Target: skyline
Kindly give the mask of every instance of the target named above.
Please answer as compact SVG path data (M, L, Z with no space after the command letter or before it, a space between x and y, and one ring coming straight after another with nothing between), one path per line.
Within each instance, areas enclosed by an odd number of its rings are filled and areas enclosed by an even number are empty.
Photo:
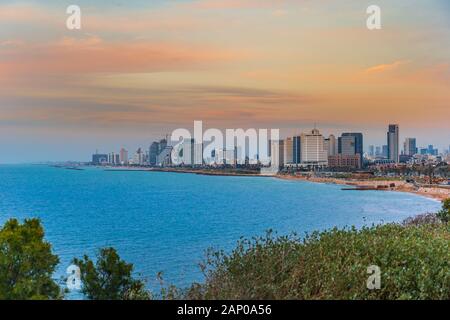
M450 115L450 44L444 40L450 38L449 5L447 1L375 1L382 9L383 30L370 31L365 28L367 1L351 1L331 4L324 1L295 1L211 0L187 1L136 1L132 4L101 1L76 1L82 10L82 31L72 31L65 28L67 1L0 1L0 142L5 151L0 154L0 163L72 160L84 160L96 149L124 146L131 150L148 144L177 128L190 128L193 120L203 120L208 127L225 128L280 128L282 137L313 127L316 122L325 135L354 131L365 133L365 145L385 145L386 123L400 123L400 141L407 137L416 137L418 146L436 145L440 150L448 148L450 137L448 122Z

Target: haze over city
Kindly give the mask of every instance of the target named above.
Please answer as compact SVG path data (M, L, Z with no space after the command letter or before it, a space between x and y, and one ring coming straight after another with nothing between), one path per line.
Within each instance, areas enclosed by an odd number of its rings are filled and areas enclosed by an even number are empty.
M450 89L450 43L449 5L448 1L376 1L382 10L382 30L369 31L365 25L368 1L319 1L187 0L183 1L136 1L132 2L76 1L82 11L82 30L67 30L66 25L68 1L1 1L0 8L0 138L3 151L0 155L0 163L69 160L88 161L96 148L105 153L123 146L132 151L140 146L145 147L178 127L192 129L193 120L202 120L207 127L226 128L280 128L283 136L294 135L317 126L324 135L357 132L364 132L365 146L386 144L386 124L400 124L400 140L415 136L420 147L432 144L441 150L449 148Z

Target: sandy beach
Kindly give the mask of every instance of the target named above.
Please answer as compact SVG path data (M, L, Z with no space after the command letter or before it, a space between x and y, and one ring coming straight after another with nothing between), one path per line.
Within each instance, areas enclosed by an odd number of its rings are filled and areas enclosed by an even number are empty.
M450 187L440 186L415 186L414 184L399 180L390 180L350 179L328 178L321 177L281 175L275 176L280 179L306 181L321 183L329 183L347 186L352 186L356 188L366 188L370 190L390 191L405 192L411 193L442 201L450 197Z
M232 170L228 171L213 169L200 169L178 168L157 168L135 167L123 167L121 168L107 168L108 171L141 171L166 172L192 174L219 176L274 177L280 179L289 180L306 181L318 183L329 183L352 187L362 191L367 190L388 191L407 192L441 201L450 198L450 187L434 185L425 185L417 186L402 180L385 180L363 179L357 179L329 178L325 177L282 175L283 174L273 175L262 175L249 170L234 171Z

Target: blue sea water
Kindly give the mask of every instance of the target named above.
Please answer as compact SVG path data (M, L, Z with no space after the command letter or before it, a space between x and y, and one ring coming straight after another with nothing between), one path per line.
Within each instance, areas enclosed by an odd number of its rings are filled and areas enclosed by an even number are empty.
M309 232L333 227L358 226L400 221L415 214L438 211L440 202L405 193L370 191L358 192L342 191L340 186L335 185L283 180L272 178L206 176L176 173L107 171L95 168L87 168L81 171L43 166L2 165L0 169L0 225L13 216L20 219L37 217L42 220L46 233L46 239L52 243L54 251L61 259L56 278L63 276L72 259L86 254L93 256L100 247L111 246L117 248L122 258L134 264L137 274L147 280L150 288L157 288L156 274L162 270L166 282L182 286L203 279L198 264L203 259L205 250L210 247L231 250L241 236L250 237L264 235L266 230L273 229L282 234Z

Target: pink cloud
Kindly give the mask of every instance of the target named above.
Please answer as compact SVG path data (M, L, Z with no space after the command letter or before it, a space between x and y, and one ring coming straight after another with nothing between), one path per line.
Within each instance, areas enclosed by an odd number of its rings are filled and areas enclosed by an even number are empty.
M183 70L193 68L200 67L212 62L223 62L232 60L240 57L239 53L221 50L213 48L175 43L131 42L127 43L111 42L105 42L94 35L83 39L65 38L57 42L48 44L26 44L18 47L0 48L0 77L39 76L61 74L112 73L120 72L129 73L139 73L163 71Z

